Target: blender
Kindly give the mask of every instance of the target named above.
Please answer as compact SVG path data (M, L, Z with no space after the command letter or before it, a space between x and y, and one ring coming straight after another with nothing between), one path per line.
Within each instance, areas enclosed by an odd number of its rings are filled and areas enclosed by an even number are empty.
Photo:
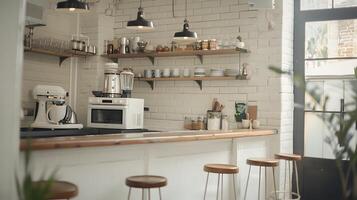
M120 74L120 84L122 93L121 97L124 98L131 98L131 92L133 88L134 78L134 74L130 68L124 68L122 72Z

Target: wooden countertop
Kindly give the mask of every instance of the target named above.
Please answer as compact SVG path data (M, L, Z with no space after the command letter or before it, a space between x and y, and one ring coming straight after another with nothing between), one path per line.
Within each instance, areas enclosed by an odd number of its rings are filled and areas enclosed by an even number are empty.
M124 145L141 144L159 143L178 142L193 141L206 140L227 139L247 137L265 136L270 135L277 134L277 130L269 129L258 129L254 130L240 129L239 130L217 131L208 131L204 130L200 131L179 131L157 132L136 133L120 134L94 135L82 136L60 137L44 138L32 139L30 145L32 150L60 149L65 148L97 147L102 146ZM24 150L29 147L27 139L21 139L20 144L20 149Z

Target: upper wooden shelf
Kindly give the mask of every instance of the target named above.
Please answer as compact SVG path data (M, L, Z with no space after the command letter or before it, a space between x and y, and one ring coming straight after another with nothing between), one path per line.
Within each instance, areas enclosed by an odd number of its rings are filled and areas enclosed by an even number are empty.
M191 56L197 56L200 60L202 64L203 60L203 56L206 55L220 55L233 54L248 53L250 52L246 49L241 49L238 48L234 49L228 49L208 50L202 50L184 51L164 52L151 52L145 53L125 54L113 54L103 55L101 56L109 58L111 59L116 62L117 62L118 59L127 58L149 58L153 65L154 65L155 61L155 58L160 57L170 57Z
M79 57L94 56L95 54L85 52L81 51L69 50L62 51L45 49L38 48L34 48L28 49L30 48L24 48L25 52L30 52L42 54L48 55L55 56L59 57L59 65L61 65L64 60L70 57Z

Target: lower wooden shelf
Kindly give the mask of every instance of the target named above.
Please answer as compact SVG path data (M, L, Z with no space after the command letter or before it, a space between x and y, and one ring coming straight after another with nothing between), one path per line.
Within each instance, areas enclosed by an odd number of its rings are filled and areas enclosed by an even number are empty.
M136 77L136 80L140 81L144 81L148 83L151 87L152 91L155 87L155 82L158 81L195 81L199 86L202 91L202 83L203 81L228 80L247 80L247 78L243 76L224 76L220 77L210 76L205 76L203 77L169 77L151 78L142 78Z

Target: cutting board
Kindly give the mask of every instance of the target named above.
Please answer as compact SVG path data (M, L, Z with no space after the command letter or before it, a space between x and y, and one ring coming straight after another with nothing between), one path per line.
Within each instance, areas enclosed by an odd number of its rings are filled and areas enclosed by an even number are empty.
M248 106L248 110L249 116L250 119L255 120L257 119L257 106L256 105L254 106Z

